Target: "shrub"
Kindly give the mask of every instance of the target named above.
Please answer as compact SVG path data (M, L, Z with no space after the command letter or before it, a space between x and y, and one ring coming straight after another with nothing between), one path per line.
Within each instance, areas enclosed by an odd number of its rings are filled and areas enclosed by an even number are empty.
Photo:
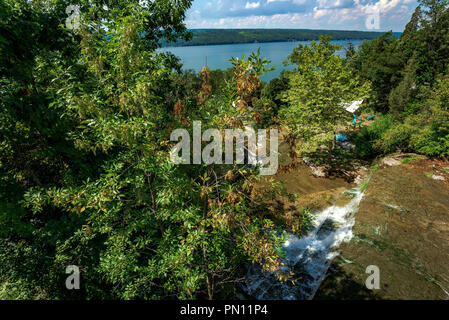
M412 134L417 131L417 128L406 124L394 124L385 134L374 143L374 147L378 152L382 154L386 154L398 151L405 151L409 149L409 141Z
M433 125L427 126L416 134L412 135L411 138L410 145L418 152L430 156L449 156L449 132L446 132L446 134L440 134L435 129Z
M380 115L377 119L371 126L367 127L363 127L359 133L352 137L353 142L356 144L356 154L360 157L364 158L372 156L379 152L379 150L374 149L373 146L376 140L381 139L384 134L389 130L393 122L392 118L388 115Z
M434 90L430 92L430 96L422 106L422 113L426 120L414 124L420 130L412 135L410 141L410 146L417 152L430 156L436 156L438 157L449 156L449 113L448 109L449 101L449 78L448 75L438 82L438 86ZM415 119L419 116L409 117L409 119Z

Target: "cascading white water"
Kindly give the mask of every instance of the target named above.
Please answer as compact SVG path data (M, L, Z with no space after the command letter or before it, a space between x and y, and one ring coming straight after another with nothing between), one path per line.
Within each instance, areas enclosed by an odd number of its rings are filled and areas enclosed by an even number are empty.
M262 273L259 265L251 265L248 269L246 280L242 285L242 289L251 297L261 300L309 300L313 298L325 276L332 261L339 254L336 250L341 243L350 241L353 236L352 229L355 223L355 217L364 194L360 188L349 191L353 197L351 201L343 207L333 206L314 214L315 218L311 231L302 238L287 234L287 240L284 245L286 256L282 272L293 271L296 281L280 282L274 275L267 272Z

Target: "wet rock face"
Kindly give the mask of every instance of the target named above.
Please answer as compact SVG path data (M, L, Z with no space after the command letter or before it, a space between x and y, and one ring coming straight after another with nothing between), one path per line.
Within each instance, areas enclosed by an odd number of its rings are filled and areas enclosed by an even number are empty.
M382 161L381 165L384 166L392 167L401 165L401 161L400 159L392 158L386 158Z
M399 153L384 158L381 162L380 165L381 168L398 166L404 163L404 162L408 162L412 160L422 159L426 159L426 157L424 156L411 153Z
M262 273L259 265L252 265L248 266L245 282L240 286L247 296L260 300L297 300L312 299L321 283L332 261L338 254L335 250L341 243L350 241L353 235L352 230L356 213L363 195L360 189L354 189L347 195L343 194L342 197L348 197L347 201L343 201L344 205L336 204L313 214L315 218L311 226L311 230L301 238L291 235L286 235L287 239L282 249L285 254L284 265L280 272L287 276L284 281L279 281L275 274Z
M341 256L335 259L330 269L332 270L317 292L316 299L449 299L449 185L447 181L434 180L428 172L439 168L427 161L417 162L384 168L376 172L370 182L356 218L356 223L353 230L355 236L351 242L340 247ZM379 266L381 290L369 291L364 283L370 275L365 273L367 267L372 265Z

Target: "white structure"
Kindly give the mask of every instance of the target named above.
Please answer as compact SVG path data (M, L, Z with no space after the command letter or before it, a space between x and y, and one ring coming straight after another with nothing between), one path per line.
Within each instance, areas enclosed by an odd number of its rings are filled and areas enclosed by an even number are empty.
M353 101L349 107L348 106L347 108L348 104L343 104L345 108L346 107L347 107L346 110L347 111L351 113L353 113L358 110L361 106L361 104L365 101L363 100L359 101Z

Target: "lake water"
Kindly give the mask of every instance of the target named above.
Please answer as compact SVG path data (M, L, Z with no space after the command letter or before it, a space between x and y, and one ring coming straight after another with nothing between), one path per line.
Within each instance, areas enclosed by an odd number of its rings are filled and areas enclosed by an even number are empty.
M312 41L302 41L300 42L287 42L265 43L234 44L224 45L197 46L185 47L168 47L159 49L163 51L169 51L181 58L185 70L190 69L194 70L198 73L206 63L212 69L226 69L232 66L229 60L233 57L241 57L244 53L247 57L251 52L261 49L261 56L266 58L272 61L271 66L275 66L275 70L262 76L262 81L268 81L279 76L282 70L292 68L292 66L286 68L283 64L287 57L299 43L308 44ZM336 53L343 57L345 54L344 48L346 48L351 41L356 48L363 43L363 40L337 40L331 42L342 45L343 49Z

